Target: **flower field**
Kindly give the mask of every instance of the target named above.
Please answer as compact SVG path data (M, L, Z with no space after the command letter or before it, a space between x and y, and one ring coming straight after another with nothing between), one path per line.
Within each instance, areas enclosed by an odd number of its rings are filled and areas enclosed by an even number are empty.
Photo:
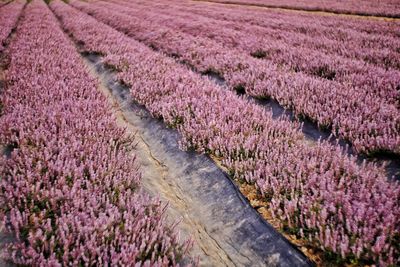
M83 55L97 55L101 61L129 91L131 98L154 117L179 133L181 149L211 156L233 180L253 187L261 201L268 203L268 211L278 231L293 235L322 255L317 265L394 266L400 264L400 186L397 175L391 178L376 156L383 154L395 162L400 155L400 22L307 13L249 8L247 4L274 3L299 9L393 17L398 16L395 1L386 1L378 9L371 0L360 6L351 1L341 6L337 0L321 8L321 1L220 1L246 4L241 6L176 0L165 1L113 0L103 1L15 0L0 7L0 51L4 86L0 95L0 143L5 151L0 161L1 215L3 227L16 238L4 248L4 257L15 264L34 266L169 266L198 264L191 250L196 240L180 238L179 224L170 223L166 211L171 207L142 188L142 171L150 166L141 166L135 155L135 138L116 123L116 116L106 96L101 93L98 77L86 65ZM311 121L317 129L330 132L336 141L311 141L302 133L303 121ZM254 99L272 99L295 114L295 119L273 117L272 112ZM351 154L339 145L339 140L347 140ZM218 84L207 77L217 75L222 84Z
M184 27L177 19L165 19L161 16L141 10L133 10L125 5L102 3L91 5L85 2L71 2L72 5L91 14L99 20L109 24L113 27L150 46L176 57L190 65L200 72L215 72L224 78L231 89L242 88L250 95L262 98L274 98L282 105L294 110L297 115L307 117L317 122L321 127L332 128L334 133L350 141L358 152L372 153L382 151L400 153L400 130L398 126L400 122L398 107L400 72L395 68L382 64L378 67L364 62L338 58L336 54L322 57L316 51L315 60L307 58L312 53L296 48L303 59L289 52L294 47L288 48L262 46L263 43L270 42L268 31L252 38L251 29L231 32L215 22L210 22L209 29L203 21L200 28L192 24L192 19ZM399 52L392 52L388 50L385 56L377 54L376 58L384 57L388 62L399 62ZM265 60L252 57L254 53L267 53L274 60ZM398 40L393 37L390 42L399 47ZM239 48L230 48L229 42L235 42ZM268 36L268 40L256 40L261 36ZM380 50L383 45L376 44L373 49ZM374 74L369 75L368 68L373 68ZM213 38L201 37L212 33ZM173 25L166 26L166 20ZM366 53L371 55L370 49Z

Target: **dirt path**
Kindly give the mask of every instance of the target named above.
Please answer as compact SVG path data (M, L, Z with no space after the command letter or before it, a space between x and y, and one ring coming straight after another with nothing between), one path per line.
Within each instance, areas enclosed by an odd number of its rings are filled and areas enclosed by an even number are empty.
M153 118L141 107L133 103L127 88L113 81L113 74L103 68L100 62L100 58L94 55L85 57L85 62L91 70L92 74L98 77L101 84L100 89L113 105L113 109L119 125L126 128L128 134L136 134L136 140L137 144L133 152L137 157L142 167L143 177L142 181L145 190L169 203L168 215L171 221L181 220L179 228L185 238L192 237L195 243L192 254L199 257L200 266L306 266L310 264L305 257L270 226L259 215L248 203L228 177L208 157L191 152L181 151L178 146L179 134L174 130L168 129L159 121Z

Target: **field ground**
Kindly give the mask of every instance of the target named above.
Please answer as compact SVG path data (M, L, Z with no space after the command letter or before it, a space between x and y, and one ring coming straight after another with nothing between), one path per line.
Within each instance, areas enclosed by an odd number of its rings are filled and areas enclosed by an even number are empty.
M57 266L116 265L168 266L173 265L228 266L395 266L400 264L400 98L400 25L394 2L387 0L378 8L368 0L364 6L334 1L327 7L318 0L293 2L269 0L207 1L67 0L0 1L0 142L3 156L0 161L1 215L3 227L1 232L2 264Z

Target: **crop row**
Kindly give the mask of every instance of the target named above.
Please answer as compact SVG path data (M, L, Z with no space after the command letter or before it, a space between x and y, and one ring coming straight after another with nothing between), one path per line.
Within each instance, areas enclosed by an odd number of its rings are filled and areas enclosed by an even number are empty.
M12 30L15 26L19 16L24 6L25 2L26 1L20 0L16 0L0 8L0 53L4 48L4 43L7 38L10 34Z
M400 230L397 222L400 218L399 208L400 188L398 183L388 183L381 169L369 164L357 165L354 158L347 157L335 146L325 143L318 143L312 146L305 143L297 125L284 120L273 120L270 114L254 103L236 95L231 91L224 90L160 53L155 52L144 45L68 5L57 0L50 3L51 8L60 19L63 26L84 49L91 52L101 53L104 57L104 62L115 69L119 78L131 88L132 97L147 108L154 116L163 118L166 123L177 128L182 137L182 147L212 154L220 158L232 175L255 185L270 203L270 209L274 216L280 220L283 226L299 235L316 242L324 250L331 251L345 258L353 257L387 265L398 261L399 253L396 247L396 239ZM75 1L71 3L80 7Z
M126 137L124 129L118 128L105 98L96 88L96 81L91 78L74 46L59 27L59 23L43 1L33 0L26 8L15 37L7 50L12 58L6 74L8 79L7 89L1 94L1 101L4 106L0 120L0 144L10 144L12 151L9 157L0 157L0 185L2 196L1 216L2 222L15 236L16 240L9 245L8 255L15 263L32 266L125 266L137 263L143 266L175 266L190 243L180 243L177 232L165 222L165 206L157 200L150 199L140 188L141 175L135 157L128 151L133 137Z
M378 1L370 0L364 0L361 2L356 0L344 1L336 0L332 1L316 0L283 0L285 1L277 0L212 0L212 2L221 3L256 5L267 7L272 7L294 9L300 10L315 11L334 12L332 13L357 15L368 16L378 16L400 18L400 5L398 1L394 0L383 0Z
M222 26L226 29L240 30L252 35L268 36L268 42L275 41L284 42L290 45L294 45L298 48L317 50L326 54L340 56L367 62L385 68L399 68L400 47L399 34L396 29L400 26L399 22L390 22L343 19L336 19L322 16L307 16L291 13L249 9L224 7L195 3L169 2L167 6L164 2L150 2L118 0L113 1L125 4L134 3L138 6L152 6L163 12L169 9L175 14L179 11L183 11L209 18L225 22Z
M270 97L275 99L282 105L293 110L298 115L310 118L318 123L322 127L332 127L334 133L351 141L356 151L368 153L383 150L393 151L399 154L400 144L400 136L398 127L400 119L398 109L393 105L377 100L375 96L367 93L362 88L348 87L332 81L312 78L302 73L293 73L279 69L279 67L267 61L255 58L235 49L226 49L223 45L208 38L196 37L171 28L165 27L157 16L149 17L144 14L126 15L123 7L100 2L91 4L77 1L71 1L72 5L90 14L99 20L106 23L151 47L158 49L187 63L200 72L215 72L224 77L231 89L244 89L249 95L266 98Z
M119 0L113 0L124 6L123 12L126 14L135 15L141 14L151 18L156 17L164 25L174 29L179 30L194 36L200 36L212 39L220 43L229 49L236 48L243 50L247 54L264 58L278 65L289 67L288 71L300 71L313 76L322 78L331 79L344 84L349 87L360 87L366 94L370 94L379 99L377 101L384 101L391 104L397 103L399 106L400 92L396 89L400 82L400 71L387 71L376 66L352 59L341 58L336 55L327 55L316 50L308 48L297 47L296 43L302 43L302 40L294 40L295 34L291 33L286 42L281 36L273 41L273 34L262 31L261 27L259 31L253 27L247 27L235 22L227 23L217 20L179 11L175 7L167 8L155 8L149 12L149 7L138 8L138 5L131 2L126 2ZM334 44L340 44L339 40L334 40ZM111 4L107 4L111 8L115 7ZM229 29L229 25L234 29Z

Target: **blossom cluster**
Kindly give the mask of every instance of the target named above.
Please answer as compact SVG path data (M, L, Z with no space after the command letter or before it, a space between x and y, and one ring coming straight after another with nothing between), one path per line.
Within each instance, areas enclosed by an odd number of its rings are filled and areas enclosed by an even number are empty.
M285 1L277 0L212 0L212 2L221 3L235 4L256 5L260 6L300 10L313 11L334 12L332 13L368 16L376 16L400 18L400 3L395 0L383 0L379 1L369 0L363 0L362 2L355 0L344 1L336 0L332 1L316 0L283 0Z
M400 113L397 105L398 99L397 80L396 71L388 72L382 70L382 76L376 75L365 79L349 78L358 81L356 85L348 85L347 77L352 76L344 74L344 82L333 81L328 79L317 78L303 72L294 72L280 66L273 61L255 58L237 48L227 48L223 43L201 36L197 28L192 35L182 31L182 24L176 24L172 21L167 27L164 19L158 14L149 15L142 10L135 12L123 5L119 5L103 2L89 3L73 1L72 5L88 13L105 23L154 48L162 51L190 65L200 72L215 72L222 76L232 89L242 88L250 95L263 98L274 98L282 105L294 111L298 116L308 118L316 122L321 128L331 128L335 134L350 141L357 152L370 153L382 151L389 151L400 154ZM362 74L363 64L357 65ZM326 71L322 68L318 73ZM235 39L229 36L225 39Z
M124 129L117 127L106 98L96 88L97 81L91 77L75 47L61 29L59 23L43 1L33 0L26 7L14 37L6 51L11 57L10 65L6 71L7 85L1 96L3 108L0 118L0 143L10 145L11 154L0 158L1 219L4 226L15 236L15 240L9 244L6 256L17 264L36 266L177 266L190 245L189 241L180 242L175 226L170 226L165 217L166 205L155 199L150 198L140 187L141 176L136 158L131 153L132 137L126 135Z
M359 165L353 157L348 157L336 146L323 142L310 145L305 142L297 124L283 119L274 120L269 112L253 102L221 88L161 53L156 52L143 44L86 14L58 0L50 3L51 8L59 18L62 25L81 46L86 51L99 53L104 56L104 63L114 68L119 78L130 87L132 97L147 108L155 117L161 118L169 125L177 128L182 137L181 144L183 148L192 149L219 157L234 177L245 180L255 185L270 203L270 210L284 227L316 243L323 249L334 253L344 258L355 258L384 265L399 263L399 253L396 241L400 232L398 221L400 217L400 187L398 183L387 181L383 170L374 165L365 163ZM84 8L85 4L72 1L72 5ZM90 14L95 14L95 8ZM115 18L110 12L110 18Z
M26 1L20 0L16 0L0 8L0 50L1 52L4 48L4 43L7 38L10 34L12 30L15 26L19 16L24 6L25 2Z

